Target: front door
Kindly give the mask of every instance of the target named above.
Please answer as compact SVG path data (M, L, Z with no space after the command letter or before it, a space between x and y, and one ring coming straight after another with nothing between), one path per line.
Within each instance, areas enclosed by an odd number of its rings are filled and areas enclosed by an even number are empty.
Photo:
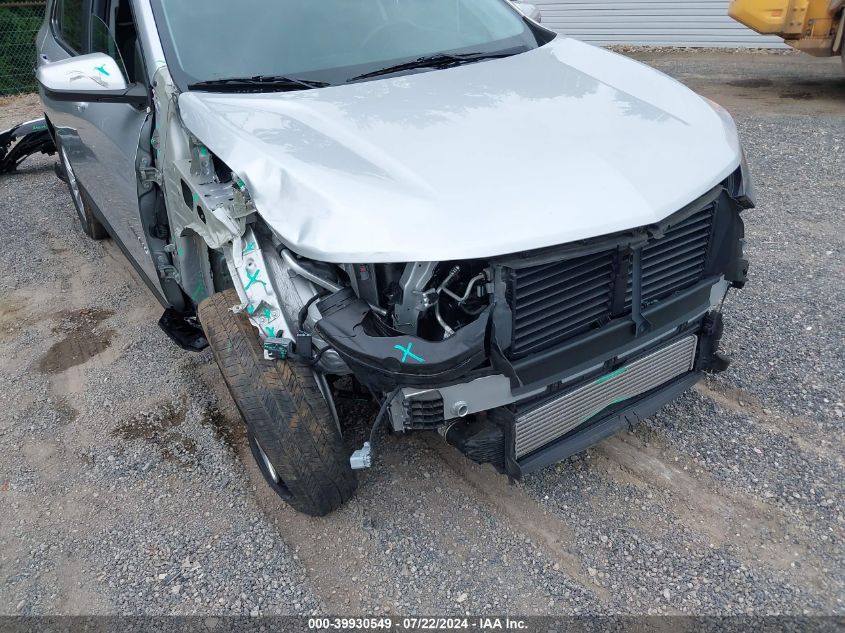
M47 113L67 154L78 181L100 212L101 219L109 232L155 292L162 294L157 271L151 255L138 204L137 160L142 131L146 129L151 112L146 106L106 103L46 103ZM55 0L52 27L57 46L51 48L46 44L42 47L41 64L79 54L98 52L110 55L123 70L128 83L147 83L142 52L130 0Z

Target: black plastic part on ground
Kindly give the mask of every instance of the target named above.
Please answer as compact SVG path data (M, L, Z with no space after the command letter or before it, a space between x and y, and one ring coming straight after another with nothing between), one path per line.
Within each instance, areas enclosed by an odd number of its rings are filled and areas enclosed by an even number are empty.
M459 421L449 426L444 434L447 442L473 461L480 464L493 464L498 470L503 471L505 460L505 432L501 425L495 423L486 418L481 418L468 421Z
M208 347L208 342L200 325L195 315L186 315L171 308L167 308L159 321L159 326L173 342L186 351L199 352Z
M15 171L20 164L28 157L38 153L49 155L55 154L56 148L50 134L46 120L40 119L22 124L4 132L0 133L0 173L9 173Z

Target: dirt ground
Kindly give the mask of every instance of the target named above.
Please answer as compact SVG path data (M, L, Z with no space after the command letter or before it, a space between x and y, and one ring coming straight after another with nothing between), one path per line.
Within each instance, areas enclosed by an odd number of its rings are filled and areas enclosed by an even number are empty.
M470 464L433 434L384 438L378 464L363 475L354 501L325 519L305 518L284 505L267 489L249 453L238 415L209 352L192 356L175 348L155 326L162 311L113 242L89 242L80 231L67 190L52 172L53 157L37 157L0 181L0 216L5 230L0 263L0 614L449 614L497 611L524 614L845 614L845 468L843 422L845 391L845 257L845 76L838 61L756 53L632 52L729 109L737 120L759 188L760 206L747 217L749 249L754 266L748 288L727 301L727 348L737 360L728 373L704 383L644 424L514 486L491 470ZM39 115L37 98L0 100L0 129ZM344 429L351 438L360 438L374 413L368 404L343 400Z

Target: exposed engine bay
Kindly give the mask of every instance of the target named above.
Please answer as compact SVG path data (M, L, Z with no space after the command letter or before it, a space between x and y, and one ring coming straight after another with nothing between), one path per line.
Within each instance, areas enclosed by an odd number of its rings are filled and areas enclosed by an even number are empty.
M483 263L469 261L456 263L414 263L403 265L372 265L364 264L347 268L348 272L355 274L349 280L359 296L370 301L382 315L386 324L395 331L434 341L447 339L476 319L490 305L492 271Z
M324 372L335 374L354 373L374 388L387 390L401 383L403 375L410 383L445 379L467 372L483 361L485 337L493 292L491 267L481 262L335 265L297 257L258 221L247 227L244 237L234 239L231 251L225 255L243 303L238 309L246 312L262 334L270 357L285 358L290 354L317 363ZM380 367L372 366L372 355L384 357Z

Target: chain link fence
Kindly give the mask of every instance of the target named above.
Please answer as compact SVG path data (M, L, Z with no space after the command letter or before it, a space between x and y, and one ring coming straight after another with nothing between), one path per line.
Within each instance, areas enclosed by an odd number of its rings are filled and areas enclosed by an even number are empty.
M36 60L35 37L43 21L46 2L16 2L0 0L0 96L11 95L36 91L36 86L34 72Z

